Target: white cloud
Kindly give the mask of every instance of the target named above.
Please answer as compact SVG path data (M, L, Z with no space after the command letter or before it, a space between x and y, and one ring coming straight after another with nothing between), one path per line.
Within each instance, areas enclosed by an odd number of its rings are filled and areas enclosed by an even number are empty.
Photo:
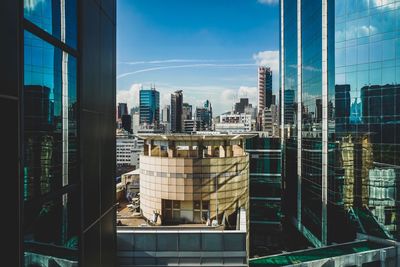
M230 111L236 102L239 102L240 97L241 98L249 98L249 103L251 103L254 108L257 104L257 87L241 86L240 85L239 89L226 89L222 91L219 98L220 98L218 102L221 103L220 108L222 109L218 109L219 113Z
M278 50L275 50L271 51L262 51L255 54L253 54L253 58L256 62L257 65L261 65L270 67L273 72L278 72L279 70L279 52Z
M139 92L142 86L142 84L136 83L134 85L133 83L129 89L130 90L118 90L117 93L117 103L127 103L128 107L128 110L139 105Z
M275 5L279 3L279 0L257 0L258 3L269 5Z

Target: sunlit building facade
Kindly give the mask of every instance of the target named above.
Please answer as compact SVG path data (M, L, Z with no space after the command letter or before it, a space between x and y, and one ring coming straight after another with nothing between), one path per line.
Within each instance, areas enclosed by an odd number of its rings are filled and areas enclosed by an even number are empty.
M240 207L248 209L248 191L249 157L244 149L246 135L241 135L140 135L145 140L144 153L140 158L140 184L141 210L144 217L151 221L155 213L161 215L155 224L186 223L206 223L208 219L217 219L219 224L227 225L236 225L236 215Z

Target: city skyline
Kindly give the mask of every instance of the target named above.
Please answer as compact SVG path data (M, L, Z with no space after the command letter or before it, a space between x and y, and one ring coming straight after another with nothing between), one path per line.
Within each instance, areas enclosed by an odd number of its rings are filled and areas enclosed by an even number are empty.
M195 2L191 5L182 5L177 1L168 1L168 4L157 4L151 1L141 2L118 1L117 36L117 102L127 103L130 108L138 105L138 92L141 87L150 88L153 84L160 92L160 106L162 107L170 102L170 94L181 89L186 97L184 101L198 107L207 99L216 104L214 114L218 115L231 110L233 105L242 97L248 97L251 103L257 103L258 65L265 65L273 70L273 91L277 96L279 75L278 51L279 47L279 8L278 1L241 1L234 5L229 1L212 2L208 1Z

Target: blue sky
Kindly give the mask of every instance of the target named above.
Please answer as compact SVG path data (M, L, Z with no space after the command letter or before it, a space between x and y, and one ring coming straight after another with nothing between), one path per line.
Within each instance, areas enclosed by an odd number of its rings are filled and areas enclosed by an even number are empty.
M211 101L215 115L230 110L235 99L246 96L256 105L257 68L258 64L269 65L273 70L274 90L277 91L278 82L279 16L278 0L139 0L117 0L117 102L128 102L129 108L137 104L139 87L149 88L153 83L161 94L161 106L170 102L170 93L179 89L184 91L184 101L199 107L207 98Z

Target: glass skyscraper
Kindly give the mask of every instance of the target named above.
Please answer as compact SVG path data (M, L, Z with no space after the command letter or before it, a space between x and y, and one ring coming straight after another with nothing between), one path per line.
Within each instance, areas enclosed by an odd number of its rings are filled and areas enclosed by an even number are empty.
M285 98L288 90L295 90L296 119L293 126L285 115L282 127L291 127L292 134L285 142L285 178L287 185L287 208L299 230L317 247L336 242L342 242L354 239L357 232L381 238L399 240L399 197L397 191L400 180L400 152L399 148L400 134L400 108L396 108L400 101L400 1L373 1L281 0L281 9L281 97ZM290 170L287 166L296 166L296 170Z
M22 1L7 0L2 2L0 15L2 19L0 31L2 37L1 56L2 86L0 95L1 121L7 123L9 133L4 136L1 159L9 158L2 164L8 181L12 181L7 189L13 196L10 207L14 216L6 229L18 227L12 238L17 240L9 246L12 253L5 252L5 260L11 266L96 266L112 266L116 263L115 202L114 177L115 167L115 1L111 0L98 3L92 1L60 0Z
M149 125L152 124L157 126L160 122L160 95L158 91L153 88L152 89L144 90L145 89L140 90L139 97L139 116L140 124L144 124L145 123Z

